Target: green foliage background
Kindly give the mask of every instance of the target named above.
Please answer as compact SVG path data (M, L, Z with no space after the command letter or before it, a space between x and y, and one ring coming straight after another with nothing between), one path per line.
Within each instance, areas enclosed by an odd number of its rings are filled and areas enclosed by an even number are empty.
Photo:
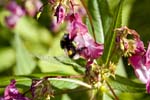
M17 81L17 87L22 91L27 90L31 84L31 78L41 78L45 76L57 76L79 75L83 75L85 70L84 66L85 62L80 60L78 61L74 61L68 58L60 47L60 40L65 31L64 29L64 25L60 26L60 31L56 33L52 32L48 27L51 13L50 9L50 5L45 6L39 20L34 19L28 16L26 16L20 19L15 29L11 30L7 28L4 21L4 17L9 14L4 7L0 4L0 94L3 95L4 88L8 85L11 79L15 78ZM107 64L110 58L114 44L115 34L113 31L114 28L126 25L130 27L128 28L135 29L141 36L141 38L144 42L146 46L150 38L150 4L150 0L126 0L120 5L119 5L123 0L85 0L86 5L91 16L94 27L97 42L104 42L106 50L104 52L102 59L98 59L99 63L104 62ZM141 84L136 78L133 71L132 67L127 65L127 59L125 58L120 59L115 55L115 57L112 57L113 61L117 63L119 61L116 73L117 73L116 80L110 79L110 83L115 90L120 100L149 100L150 96L145 93L145 85ZM60 80L53 78L55 79L50 79L53 88L55 88L58 94L51 100L89 100L94 94L95 96L94 100L112 100L111 92L107 91L103 93L102 90L91 90L87 88L88 84L84 83L82 79L78 80L74 79L65 79ZM86 23L88 26L90 32L92 35L92 27L88 18L86 18ZM46 3L46 0L42 1Z

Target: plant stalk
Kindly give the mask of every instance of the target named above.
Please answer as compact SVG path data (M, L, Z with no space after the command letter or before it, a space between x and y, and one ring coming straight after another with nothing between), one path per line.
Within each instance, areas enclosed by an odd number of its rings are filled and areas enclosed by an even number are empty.
M106 83L112 93L115 98L115 100L119 100L119 99L110 85L106 80Z

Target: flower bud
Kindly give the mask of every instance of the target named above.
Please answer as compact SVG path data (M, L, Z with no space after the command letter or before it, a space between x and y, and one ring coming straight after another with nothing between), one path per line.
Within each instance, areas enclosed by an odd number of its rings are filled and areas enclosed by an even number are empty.
M56 9L54 16L58 17L57 18L57 23L62 23L64 21L65 17L65 12L66 12L64 7L60 4L59 4Z

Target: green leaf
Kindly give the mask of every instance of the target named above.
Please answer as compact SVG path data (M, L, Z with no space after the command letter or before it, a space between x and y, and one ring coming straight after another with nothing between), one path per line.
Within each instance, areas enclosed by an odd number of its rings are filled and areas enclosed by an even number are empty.
M31 85L31 79L26 77L15 76L12 76L8 77L1 77L0 86L0 88L4 87L4 88L8 85L9 85L11 80L14 79L16 80L16 84L20 85L29 86Z
M110 11L110 8L107 0L97 0L98 2L99 7L99 11L101 15L102 23L104 32L104 36L105 35L108 33L111 26L112 21L113 17Z
M45 53L47 52L49 47L52 42L52 37L49 31L47 31L49 30L39 24L35 19L25 16L23 17L21 17L17 23L16 27L15 25L14 33L18 33L22 39L23 39L25 44L29 51L33 52L31 53L36 53L40 54Z
M7 10L5 9L1 9L0 14L1 15L0 18L0 25L4 28L6 28L11 31L15 31L15 33L17 33L21 35L21 37L22 37L26 40L38 43L41 42L45 44L49 45L49 42L50 44L52 40L52 36L48 30L49 29L47 29L41 25L34 19L30 17L26 16L21 17L17 22L16 26L15 26L14 30L12 30L8 29L8 28L5 23L5 17L8 16L9 16L9 14Z
M32 82L30 78L24 77L14 76L10 76L12 77L1 77L0 86L0 94L3 93L4 93L4 89L7 88L5 87L9 85L11 80L14 79L16 80L16 86L19 90L20 91L21 90L25 92L26 91L30 88L31 82Z
M58 56L60 57L55 57L56 60L63 64L71 66L78 72L82 74L84 74L85 70L85 67L84 69L85 66L81 66L68 57L64 56ZM80 59L80 61L81 61L81 60Z
M50 27L50 23L51 19L50 18L52 17L53 13L52 12L52 8L50 4L49 3L45 3L45 6L44 4L42 12L38 20L40 23L48 28Z
M103 100L113 100L113 98L108 95L109 94L103 93Z
M63 94L65 95L62 95L62 100L71 100L71 99L67 94Z
M49 78L49 80L52 86L56 87L56 88L61 90L70 89L74 89L80 86L84 87L88 89L91 89L92 88L91 85L88 84L76 79L62 78ZM32 80L30 78L23 76L25 77L19 76L16 76L12 77L5 77L1 78L0 87L0 89L2 89L6 87L6 86L10 84L10 80L15 79L16 81L17 88L19 88L23 89L24 87L28 87L28 89L30 88ZM57 92L59 91L58 89Z
M135 0L125 0L124 3L122 17L122 24L123 26L127 26L129 22L130 16L132 10L132 6L133 6Z
M15 63L15 53L13 49L8 47L9 48L4 47L6 48L1 48L0 51L0 72L9 68L13 66L12 65Z
M145 89L145 85L143 84L137 83L130 80L126 78L122 77L118 75L117 74L115 79L111 78L107 81L111 84L111 87L116 90L118 90L124 92L136 92L134 93L139 92L145 92L146 90Z
M116 74L124 77L127 77L127 75L123 61L124 60L120 58L119 62L118 62L116 70Z
M58 76L63 77L67 77L71 76L71 74L62 72L48 72L46 73L39 73L27 75L19 75L19 76L31 78L37 78L50 77L48 76L53 77L58 77L56 76L60 77Z
M125 0L121 0L119 4L117 5L116 9L116 13L114 14L113 23L111 24L112 26L110 27L109 32L106 36L105 39L106 39L104 45L104 49L105 47L104 53L102 57L103 63L104 61L106 65L110 62L108 61L112 61L112 59L114 63L117 63L119 60L120 56L116 55L116 53L118 51L114 50L116 49L115 47L116 33L114 31L115 28L120 27L121 27L122 23L122 11L123 1ZM115 52L114 54L114 51L117 51ZM114 59L113 57L114 55Z
M49 72L53 72L58 73L58 76L60 72L66 74L75 75L79 75L79 73L78 73L74 70L72 65L63 64L63 63L55 59L54 57L48 56L49 57L45 59L41 59L38 63L39 67L40 68L42 72L46 73Z
M119 3L121 0L106 0L108 1L108 5L111 13L114 14L116 12L116 8Z
M53 38L53 44L52 42L50 49L49 47L48 55L55 56L63 55L64 54L64 50L60 47L60 41L64 34L64 32L63 32L60 34L61 33L57 34L58 35Z
M24 75L32 73L32 72L36 66L35 65L35 61L33 60L31 55L27 50L23 44L18 34L15 34L15 41L16 55L16 62L17 64L15 68L14 69L14 74L19 75Z
M96 41L100 43L104 43L104 33L103 29L101 16L100 11L100 7L99 9L100 5L98 4L101 4L97 1L99 0L88 0L88 10L90 14L89 16L91 16L92 20L91 18L94 29L94 33L93 34L95 35ZM92 25L91 26L92 28Z
M78 87L78 86L82 86L90 89L92 88L91 85L90 85L79 80L66 78L49 78L50 81L52 85L60 89L74 89Z
M35 43L41 43L39 42L49 45L50 42L51 44L52 38L52 37L50 33L46 28L42 26L35 20L29 17L25 16L23 17L21 17L16 25L14 30L16 34L17 33L21 35L20 36L29 41L31 41Z

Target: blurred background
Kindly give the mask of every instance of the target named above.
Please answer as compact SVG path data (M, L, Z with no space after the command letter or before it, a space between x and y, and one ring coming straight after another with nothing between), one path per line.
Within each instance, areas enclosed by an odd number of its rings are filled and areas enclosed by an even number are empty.
M13 11L11 12L8 8L7 0L0 0L0 79L7 76L18 75L24 75L34 73L58 72L65 73L71 75L76 75L80 74L73 69L73 68L68 65L64 65L54 60L52 56L65 56L64 51L60 47L60 40L62 36L66 31L66 25L56 25L56 19L50 15L54 14L51 12L50 5L47 5L42 8L42 13L39 12L41 5L46 4L47 0L16 0L19 6L23 7L26 14L22 14L22 15L11 20L9 20L9 15L11 18L14 13ZM134 29L140 34L141 38L144 41L146 48L150 39L150 0L125 0L123 8L123 25L127 25L130 29ZM120 100L150 100L150 96L145 94L133 93L134 94L126 93L122 93L120 96ZM122 76L127 77L131 79L135 79L136 78L133 71L132 67L129 67L127 63L127 59L123 58L122 62L120 62L120 66L125 70ZM82 93L76 93L77 94L69 94L69 97L67 95L63 95L64 100L89 100L82 97ZM113 5L113 0L109 0ZM75 99L67 99L69 98L73 98ZM86 93L83 92L84 96ZM15 25L11 23L15 23ZM85 97L88 98L88 96Z

